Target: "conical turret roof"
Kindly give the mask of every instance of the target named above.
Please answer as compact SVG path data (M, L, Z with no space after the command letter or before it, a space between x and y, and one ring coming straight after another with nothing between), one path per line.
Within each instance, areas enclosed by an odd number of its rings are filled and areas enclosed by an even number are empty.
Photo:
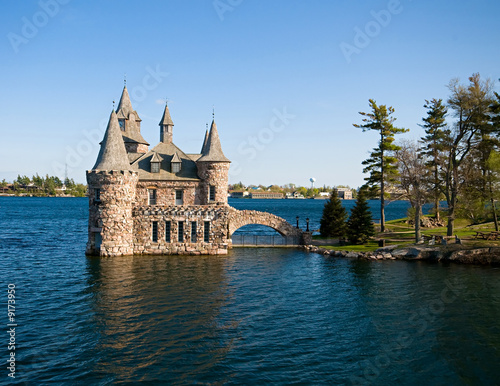
M121 118L129 119L128 118L130 113L134 111L131 103L129 94L127 89L125 85L117 108L117 115Z
M205 135L204 140L201 151L201 154L204 154L205 149L208 142L209 132L209 131L207 127ZM208 123L207 126L208 127Z
M174 124L171 117L169 112L168 105L166 104L162 118L159 124L160 126L165 125L169 125L173 126Z
M93 168L93 170L132 170L128 158L124 142L123 141L121 131L118 120L117 115L114 110L111 113L107 128L103 139L96 163Z
M230 160L226 158L222 150L218 133L216 125L213 119L211 126L206 145L205 144L202 153L202 157L197 162L230 162Z

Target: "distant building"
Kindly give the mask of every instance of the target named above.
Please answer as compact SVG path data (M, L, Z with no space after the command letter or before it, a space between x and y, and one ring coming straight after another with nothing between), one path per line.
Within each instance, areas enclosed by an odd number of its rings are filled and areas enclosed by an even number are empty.
M347 188L338 188L336 189L338 197L342 199L352 199L352 193L351 189Z
M251 194L247 191L229 191L231 199L232 198L242 198L247 197Z
M271 192L267 191L265 192L254 192L250 193L250 198L255 199L283 199L283 194L278 192Z
M302 194L297 191L296 191L292 193L286 193L286 198L289 199L305 199L305 198Z
M321 197L327 198L331 195L330 194L329 192L320 192L319 195L319 197Z

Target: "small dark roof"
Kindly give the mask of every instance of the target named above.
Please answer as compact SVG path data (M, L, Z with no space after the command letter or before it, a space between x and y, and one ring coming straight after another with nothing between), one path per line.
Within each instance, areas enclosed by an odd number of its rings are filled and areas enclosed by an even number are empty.
M114 109L111 113L107 128L99 152L96 163L92 170L132 170L123 140L122 139L121 131L115 110Z
M180 157L179 157L177 152L175 152L172 158L171 162L181 162L181 161Z
M202 155L198 162L230 162L230 160L226 158L222 150L218 133L216 125L213 119L211 126L210 131L206 145L204 145Z
M151 157L151 162L162 162L163 158L159 156L157 152L154 152L152 159Z

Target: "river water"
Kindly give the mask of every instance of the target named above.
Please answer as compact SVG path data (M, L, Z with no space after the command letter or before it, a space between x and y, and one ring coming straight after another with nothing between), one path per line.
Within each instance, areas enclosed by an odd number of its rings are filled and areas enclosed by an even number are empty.
M84 254L87 232L87 199L0 198L0 241L2 297L3 358L8 359L7 287L14 283L16 291L15 335L16 377L13 381L5 364L0 373L0 384L46 384L107 385L123 383L136 384L358 384L397 385L500 384L500 272L498 268L401 261L361 261L320 256L293 249L236 248L226 257L146 256L110 258L87 258ZM312 225L318 223L323 203L314 200L280 201L235 200L230 203L239 208L268 209L293 221L309 217Z

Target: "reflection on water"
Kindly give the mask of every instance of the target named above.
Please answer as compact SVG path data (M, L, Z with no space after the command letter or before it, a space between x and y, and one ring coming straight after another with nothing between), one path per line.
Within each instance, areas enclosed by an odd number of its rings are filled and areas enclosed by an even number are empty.
M97 258L88 259L89 284L94 294L93 310L100 337L95 354L102 358L94 369L116 380L140 379L163 368L158 380L181 379L200 372L203 367L211 368L226 356L231 344L220 331L228 327L219 324L219 313L228 297L228 289L224 271L224 260L212 257L126 257L102 260Z
M87 200L27 199L9 199L0 203L0 242L2 283L15 283L17 312L16 349L18 383L106 385L122 382L160 384L389 384L497 384L500 377L500 269L496 268L395 261L362 261L332 258L292 249L237 248L226 257L180 256L143 256L102 259L85 257ZM312 204L295 204L306 214Z

